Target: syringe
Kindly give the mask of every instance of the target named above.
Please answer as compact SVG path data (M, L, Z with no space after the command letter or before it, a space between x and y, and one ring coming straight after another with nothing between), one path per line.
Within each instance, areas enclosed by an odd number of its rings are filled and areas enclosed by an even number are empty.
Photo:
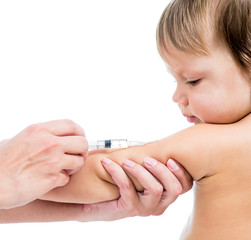
M110 149L123 148L127 148L131 146L138 146L146 144L144 142L136 141L130 141L126 139L106 139L108 140L103 140L89 141L89 150L99 149L103 149L107 148Z

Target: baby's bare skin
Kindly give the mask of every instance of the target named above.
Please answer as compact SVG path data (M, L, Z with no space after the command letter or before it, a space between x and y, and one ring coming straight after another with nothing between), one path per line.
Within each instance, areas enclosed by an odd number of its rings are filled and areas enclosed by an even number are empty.
M90 152L88 157L84 166L80 171L73 175L70 181L66 186L55 189L42 198L54 201L84 203L104 201L119 198L119 192L110 176L104 169L101 164L101 159L105 157L122 164L127 159L143 164L144 159L148 156L155 158L164 163L170 158L175 159L185 167L196 182L195 193L195 199L196 203L190 219L181 239L237 239L241 230L249 240L251 235L251 220L250 216L251 206L251 190L250 186L251 178L251 153L250 149L251 141L251 114L238 123L226 125L212 125L200 124L180 132L160 141L149 144L143 146L113 151L106 150ZM133 179L136 187L139 191L143 188Z

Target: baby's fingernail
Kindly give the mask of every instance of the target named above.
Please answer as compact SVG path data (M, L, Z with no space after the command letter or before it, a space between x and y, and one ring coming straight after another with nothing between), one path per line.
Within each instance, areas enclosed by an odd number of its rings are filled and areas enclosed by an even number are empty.
M106 158L104 158L101 160L103 164L107 165L111 163L111 160Z
M124 163L125 166L128 167L134 167L136 165L133 161L127 160L125 160Z
M148 157L144 159L145 166L146 165L149 167L154 167L157 163L157 161L155 159Z
M176 171L180 168L179 167L174 160L170 159L167 161L167 165L172 171Z

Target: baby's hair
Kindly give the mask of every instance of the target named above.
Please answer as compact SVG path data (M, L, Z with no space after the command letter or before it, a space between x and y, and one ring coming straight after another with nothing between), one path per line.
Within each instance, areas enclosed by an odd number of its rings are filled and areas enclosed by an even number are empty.
M197 55L210 55L209 46L210 39L217 43L221 43L227 47L238 64L246 71L250 73L251 71L251 0L173 0L164 11L160 19L157 29L157 41L158 49L161 55L165 52L168 52L168 47L170 43L177 49L186 53Z

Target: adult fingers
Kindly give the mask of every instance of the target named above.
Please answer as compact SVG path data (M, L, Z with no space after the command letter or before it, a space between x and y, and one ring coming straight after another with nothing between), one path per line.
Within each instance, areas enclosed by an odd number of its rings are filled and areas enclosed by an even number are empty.
M133 184L122 168L117 164L109 159L104 158L103 160L102 158L102 163L105 168L107 171L111 176L115 183L118 187L120 189L120 193L122 200L123 198L125 202L130 203L134 202L135 203L137 202L138 198L138 196Z
M144 187L144 192L140 194L139 193L139 198L142 205L142 211L141 216L146 216L150 215L154 212L160 201L163 193L163 187L157 179L143 167L140 165L128 160L124 161L124 166L127 171L138 180L140 184Z
M148 170L160 181L163 186L165 190L163 193L161 200L159 204L155 209L153 214L155 215L159 215L163 213L170 204L174 202L181 193L182 191L182 187L180 182L165 165L159 162L152 158L146 158L144 162L145 165Z
M68 174L65 172L60 172L57 176L57 178L55 182L55 186L53 187L58 187L66 185L69 181L69 179L70 179Z
M78 171L82 166L84 162L84 160L82 156L74 155L65 154L64 157L64 161L61 161L59 167L61 172L63 169L63 172L68 173L66 174L70 175Z
M180 195L182 191L182 187L181 184L172 173L173 172L169 171L165 165L152 158L149 157L145 159L144 163L147 168L163 185L166 191L167 191L175 195Z
M71 154L81 154L86 155L88 151L88 143L85 137L81 136L68 136L64 137L60 137L59 141L60 141L63 147L63 151L66 153Z
M111 220L125 218L123 217L142 216L144 212L143 210L142 212L142 204L140 201L139 196L131 180L120 166L114 162L108 159L103 159L102 161L103 165L108 172L112 177L115 183L118 187L120 192L120 199L108 202L107 203L109 207L109 208L114 210L112 216L109 213L109 219Z
M74 135L85 136L84 130L77 124L71 120L64 119L66 120L56 120L34 125L33 126L43 127L47 129L51 134L58 136L67 136Z
M193 180L191 176L184 168L184 167L175 161L171 159L169 159L167 163L167 166L170 170L174 174L181 184L182 186L182 190L181 194L186 192L192 188L193 184Z

